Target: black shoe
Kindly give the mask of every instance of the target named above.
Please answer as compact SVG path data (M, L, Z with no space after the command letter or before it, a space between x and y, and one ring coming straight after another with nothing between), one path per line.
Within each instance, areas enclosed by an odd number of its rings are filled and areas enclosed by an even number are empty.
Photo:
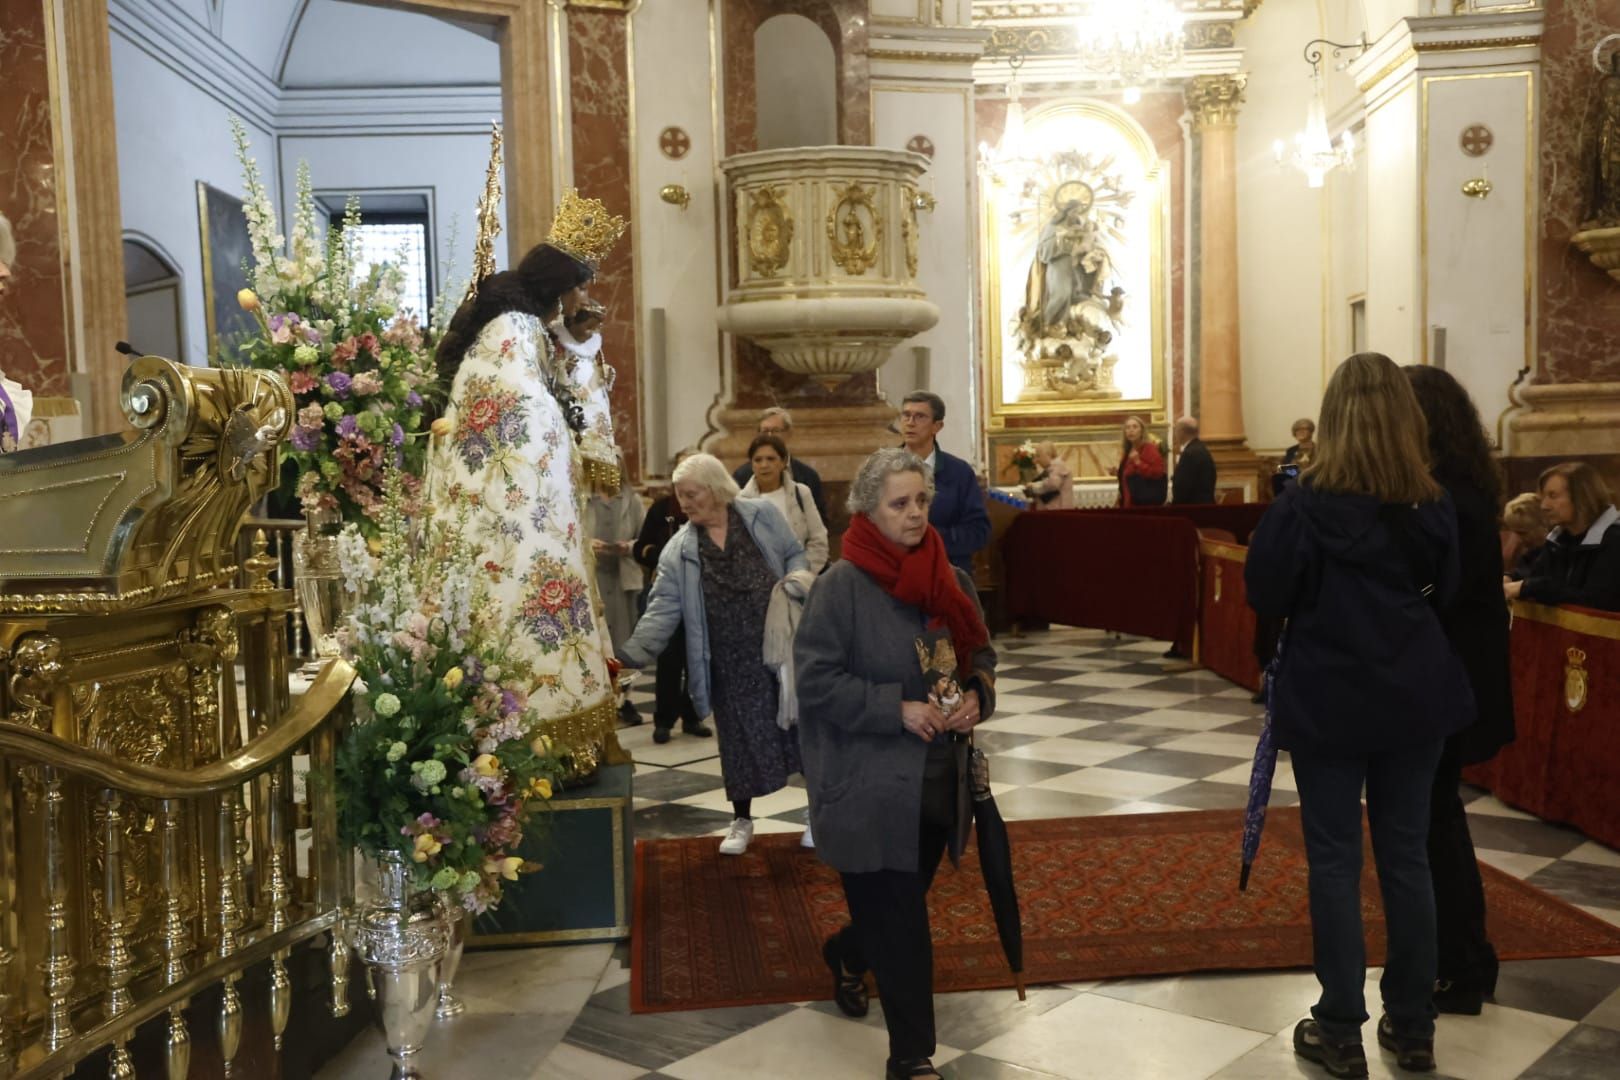
M1484 999L1486 995L1483 991L1468 988L1450 980L1439 980L1436 984L1433 996L1433 1002L1438 1012L1446 1014L1476 1016L1481 1014Z
M1191 658L1186 654L1173 646L1162 655L1162 659L1173 660L1186 660Z
M941 1076L928 1058L897 1060L890 1059L886 1064L886 1080L913 1080L913 1078L933 1078L937 1080Z
M671 726L655 725L655 730L653 734L653 739L656 744L663 744L669 742L671 735Z
M1402 1070L1414 1072L1431 1072L1436 1070L1433 1038L1406 1037L1397 1035L1389 1018L1387 1014L1380 1017L1377 1032L1379 1046L1396 1054L1397 1064Z
M834 934L823 943L823 958L833 975L833 998L840 1011L845 1015L857 1019L867 1016L869 1009L869 995L863 975L847 974L842 962L842 953L840 945L841 934Z
M683 721L682 728L683 734L699 737L712 737L714 733L711 728L700 720L693 721Z
M618 715L620 723L625 726L639 726L644 723L644 719L634 704L627 700L618 707Z
M1331 1042L1323 1036L1315 1019L1300 1020L1294 1031L1294 1051L1296 1055L1320 1065L1332 1076L1343 1078L1364 1078L1368 1076L1368 1068L1363 1046L1359 1040L1341 1043Z

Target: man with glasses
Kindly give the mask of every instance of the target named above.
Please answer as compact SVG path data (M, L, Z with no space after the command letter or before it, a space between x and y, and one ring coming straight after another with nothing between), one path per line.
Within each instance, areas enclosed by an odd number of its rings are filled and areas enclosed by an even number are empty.
M943 426L946 408L943 400L936 394L919 390L907 394L902 402L898 423L905 447L931 467L935 484L935 494L929 509L929 522L940 532L952 563L972 576L974 555L989 542L991 526L976 475L966 462L939 447L936 439Z

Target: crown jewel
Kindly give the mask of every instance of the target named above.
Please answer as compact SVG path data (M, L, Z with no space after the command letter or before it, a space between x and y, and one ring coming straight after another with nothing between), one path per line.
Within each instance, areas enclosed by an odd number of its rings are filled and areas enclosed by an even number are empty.
M609 213L601 200L582 198L574 188L566 190L556 212L546 243L595 268L611 250L627 227L626 219Z

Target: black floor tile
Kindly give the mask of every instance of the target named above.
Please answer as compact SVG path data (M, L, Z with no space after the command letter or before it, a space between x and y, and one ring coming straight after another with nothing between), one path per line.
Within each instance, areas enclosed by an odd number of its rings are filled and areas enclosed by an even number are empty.
M1222 715L1230 715L1236 718L1257 718L1263 716L1264 706L1255 704L1247 699L1212 696L1205 696L1191 706L1199 711Z
M1593 1080L1620 1075L1620 1032L1579 1024L1522 1075L1519 1080Z
M1149 748L1190 735L1187 731L1170 729L1154 725L1133 723L1125 721L1109 721L1073 733L1067 737L1087 739L1093 741L1118 743L1122 745ZM1096 706L1097 710L1117 708L1113 706Z
M769 1005L633 1015L628 1011L629 987L625 985L593 995L573 1024L564 1041L599 1054L648 1069L659 1069L792 1011L793 1005Z
M1199 781L1152 796L1151 802L1193 809L1224 809L1245 807L1249 790L1243 785ZM1273 789L1270 805L1293 805L1297 797L1291 802L1285 799L1294 793Z
M1499 1005L1575 1021L1583 1019L1620 987L1620 966L1597 959L1577 958L1516 961L1501 964L1494 1001Z
M1014 667L998 668L1000 674L1012 679L1036 681L1043 683L1049 683L1081 673L1073 670L1062 668L1048 668L1038 666L1039 660L1032 660L1030 667ZM1026 693L1044 693L1047 687L1043 686L1013 692Z
M1035 711L1033 715L1049 715L1105 722L1125 720L1153 711L1151 707L1117 705L1079 701L1050 706ZM1032 696L1040 696L1031 690Z
M1026 819L1096 816L1128 800L1028 787L1024 787L996 796L997 805L1004 817ZM992 775L995 766L992 761Z
M993 782L1023 785L1031 785L1053 777L1075 771L1080 766L1002 755L993 758L990 762L990 775Z
M1199 780L1231 768L1235 760L1226 756L1158 748L1142 750L1107 762L1107 767L1173 777L1183 777L1189 780Z
M1566 860L1561 860L1528 877L1528 882L1577 905L1615 909L1620 909L1620 868ZM1475 837L1476 846L1490 846L1479 842L1477 823L1482 814L1469 817L1470 831Z
M723 780L719 776L673 768L660 769L642 766L638 768L634 785L635 797L669 802L723 787Z
M1028 696L1069 701L1080 701L1097 696L1114 692L1114 688L1094 686L1046 682L1040 685L1007 692Z
M1476 848L1560 858L1584 842L1585 838L1574 830L1536 820L1526 820L1479 813L1469 814L1469 826Z
M973 737L975 745L986 753L991 755L1005 752L1041 740L1042 736L1030 735L1000 731L976 731Z
M701 836L728 825L733 818L730 813L673 803L666 803L634 811L634 834L637 840Z

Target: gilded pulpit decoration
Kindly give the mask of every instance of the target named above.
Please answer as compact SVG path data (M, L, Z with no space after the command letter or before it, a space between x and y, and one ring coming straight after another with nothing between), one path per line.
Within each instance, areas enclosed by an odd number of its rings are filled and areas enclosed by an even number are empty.
M68 677L62 661L61 641L51 635L31 634L22 638L15 647L10 658L9 694L14 707L7 718L10 722L46 730L51 729L52 691Z
M751 267L755 273L765 277L773 277L786 265L790 257L794 228L794 222L780 190L774 186L766 186L753 193L746 228Z
M1584 650L1573 647L1567 649L1564 688L1564 703L1571 714L1579 714L1587 704L1589 688L1588 674L1584 666L1587 655Z
M866 188L857 182L851 182L846 186L836 187L831 191L837 200L828 212L827 231L831 255L835 263L847 273L856 276L863 276L876 262L884 227L874 199L874 190Z
M917 215L919 196L915 188L906 185L903 189L904 201L904 212L901 223L904 253L908 276L915 277L918 271L919 259L919 241Z
M1235 127L1239 108L1244 101L1247 76L1243 74L1197 75L1186 85L1185 96L1194 121L1195 130L1201 131L1218 127Z
M1592 212L1584 228L1620 226L1620 48L1609 56L1609 69L1600 81L1598 119L1595 153Z

